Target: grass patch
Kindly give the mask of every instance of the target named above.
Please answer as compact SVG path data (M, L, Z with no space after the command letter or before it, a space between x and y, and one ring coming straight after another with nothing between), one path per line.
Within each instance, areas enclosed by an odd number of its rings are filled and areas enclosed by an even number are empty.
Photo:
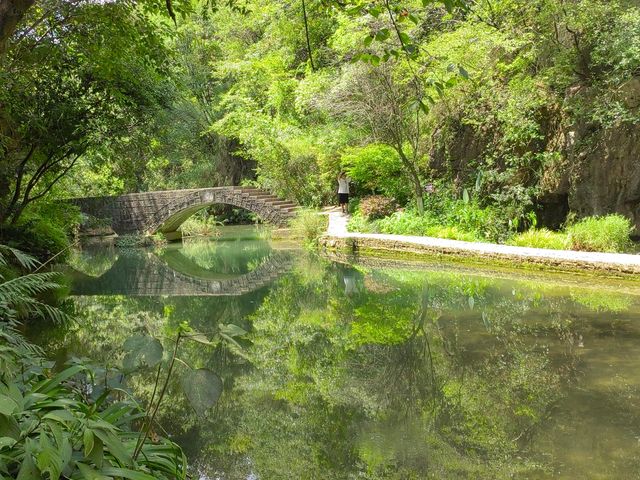
M426 213L423 215L418 215L415 211L400 211L379 220L370 221L362 214L358 212L351 217L346 228L350 231L366 233L381 233L401 235L408 235L423 236L468 241L478 241L483 240L482 236L476 232L470 231L456 225L444 225L439 222L438 219Z
M569 248L569 242L567 234L559 232L555 232L544 228L536 230L532 229L518 234L509 239L507 243L509 245L525 247L529 247L547 249L564 250Z
M347 229L349 232L372 233L379 233L376 229L376 222L369 221L367 218L358 212L355 212L349 219L347 225Z
M296 237L302 238L306 245L311 246L316 246L320 237L326 232L328 225L328 215L320 215L318 211L313 209L300 209L297 214L290 222L291 229Z
M615 214L605 216L585 218L567 228L568 240L572 249L578 250L600 252L609 252L613 253L626 251L632 246L630 235L633 229L630 220L623 216Z
M355 232L422 236L475 242L482 241L495 241L494 233L491 228L493 211L483 212L472 206L465 209L459 209L445 216L437 216L430 212L420 215L411 210L397 212L378 220L368 220L359 210L350 219L347 226L348 231ZM588 217L568 227L565 232L555 232L545 228L528 230L498 242L514 246L559 250L572 250L615 253L627 251L633 246L629 236L633 229L630 220L620 215L615 214L601 217ZM483 226L483 220L487 221L488 227Z
M197 212L182 223L180 230L185 237L202 236L219 236L219 229L218 227L223 225L223 222L217 221L215 216L209 215L204 212Z

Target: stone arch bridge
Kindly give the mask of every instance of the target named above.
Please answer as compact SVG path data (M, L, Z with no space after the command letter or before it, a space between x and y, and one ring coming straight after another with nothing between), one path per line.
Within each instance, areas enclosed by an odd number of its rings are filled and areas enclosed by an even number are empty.
M162 233L168 236L175 234L182 223L197 211L215 204L225 204L246 209L258 215L264 222L285 227L297 208L293 202L282 200L266 191L254 188L231 186L182 190L170 190L128 194L117 196L77 198L71 200L82 212L95 218L109 221L113 230L119 234L135 233L140 234Z

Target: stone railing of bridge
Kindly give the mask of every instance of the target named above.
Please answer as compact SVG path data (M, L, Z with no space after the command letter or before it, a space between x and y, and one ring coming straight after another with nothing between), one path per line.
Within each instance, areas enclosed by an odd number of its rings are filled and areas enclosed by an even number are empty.
M240 187L214 187L184 190L170 190L128 194L119 196L76 198L70 201L80 208L81 212L97 219L109 221L113 230L118 234L137 233L146 233L153 234L158 232L169 234L176 231L184 221L200 209L216 204L225 204L246 209L258 215L264 222L285 227L297 208L293 202L282 200L266 191L254 188Z

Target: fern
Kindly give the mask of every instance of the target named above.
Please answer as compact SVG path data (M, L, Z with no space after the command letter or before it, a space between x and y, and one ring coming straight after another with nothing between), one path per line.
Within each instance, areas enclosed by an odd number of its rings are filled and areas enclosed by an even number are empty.
M6 257L7 254L11 254L17 262L19 266L27 270L32 270L36 268L40 263L33 257L17 249L4 245L0 244L0 267L7 266L9 262Z
M70 318L59 309L38 300L38 295L61 288L61 284L55 280L61 275L56 272L44 272L42 273L30 273L7 280L0 275L0 319L6 321L14 321L22 317L33 316L51 320L57 323L62 323ZM32 269L39 264L34 258L16 249L0 244L0 265L5 267L9 265L7 254L11 254L21 268Z

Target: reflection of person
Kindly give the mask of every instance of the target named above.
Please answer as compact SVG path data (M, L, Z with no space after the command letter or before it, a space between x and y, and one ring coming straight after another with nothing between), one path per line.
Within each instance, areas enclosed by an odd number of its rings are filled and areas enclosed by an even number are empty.
M343 280L345 287L345 295L350 296L357 292L356 278L354 272L350 270L346 270L343 275Z
M361 284L362 286L362 276L359 271L345 264L337 264L337 280L344 288L344 292L347 297L352 297L358 294L362 291Z
M342 213L347 213L348 204L349 200L349 187L350 179L343 170L338 177L338 198L339 204L341 208Z

